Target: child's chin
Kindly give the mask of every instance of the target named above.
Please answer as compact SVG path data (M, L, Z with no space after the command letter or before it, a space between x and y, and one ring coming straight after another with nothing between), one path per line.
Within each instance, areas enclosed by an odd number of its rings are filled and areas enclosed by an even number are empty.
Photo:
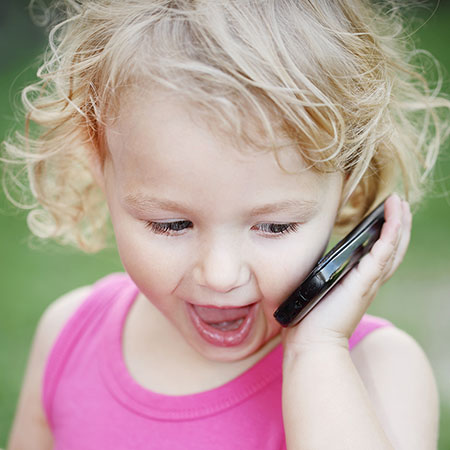
M254 348L241 348L231 347L221 348L209 348L207 349L203 348L201 349L197 348L196 350L203 355L202 356L210 361L215 362L221 362L225 363L236 362L244 360L252 355L258 351L258 347Z

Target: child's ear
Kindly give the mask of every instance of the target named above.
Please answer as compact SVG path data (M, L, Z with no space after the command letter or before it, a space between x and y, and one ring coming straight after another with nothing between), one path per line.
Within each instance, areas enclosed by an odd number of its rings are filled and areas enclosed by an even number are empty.
M100 153L97 148L93 145L88 148L89 162L89 169L92 175L95 182L100 188L105 195L106 189L104 171L104 161L103 161Z

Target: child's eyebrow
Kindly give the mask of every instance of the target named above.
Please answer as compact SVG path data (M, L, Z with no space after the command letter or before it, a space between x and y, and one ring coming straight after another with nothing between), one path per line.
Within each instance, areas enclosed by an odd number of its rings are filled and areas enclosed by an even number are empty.
M193 210L189 206L181 204L169 199L160 199L146 195L142 193L127 194L124 198L124 202L127 207L138 213L146 213L157 209L176 212L181 212L188 213ZM299 213L304 217L309 217L314 215L319 210L319 203L314 200L293 200L289 199L271 203L264 204L253 208L249 211L249 216L258 216L271 213L284 212L292 212Z
M310 200L284 200L274 203L268 203L254 208L250 211L250 215L255 216L267 214L271 213L284 212L293 212L300 213L304 216L309 216L315 214L318 210L318 202Z

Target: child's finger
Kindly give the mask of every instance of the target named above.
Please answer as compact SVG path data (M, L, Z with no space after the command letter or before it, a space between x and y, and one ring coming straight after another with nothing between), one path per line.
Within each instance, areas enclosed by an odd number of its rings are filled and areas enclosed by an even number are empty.
M386 201L385 208L385 213L386 221L382 229L380 237L371 250L359 263L354 270L355 276L348 277L346 285L349 291L358 292L363 290L360 295L364 297L372 297L372 294L377 290L392 267L401 241L400 233L402 226L402 213L401 200L397 195L393 195Z
M367 287L362 295L369 303L373 299L381 285L393 274L402 260L406 252L409 242L411 223L411 215L408 204L400 199L397 195L393 195L386 201L385 208L385 213L386 221L383 226L379 240L375 244L370 253L362 259L356 269L362 278L366 278Z
M387 241L391 240L393 248L388 260L384 268L381 280L383 282L387 280L393 271L394 262L398 253L402 232L402 222L403 224L402 215L401 200L397 197L390 201L385 214L386 222L381 233L380 239ZM385 236L390 233L384 229L386 227L391 232L392 236Z
M389 269L386 274L384 280L385 281L391 277L400 264L404 257L406 253L409 244L411 232L412 221L412 217L408 202L402 200L401 205L401 218L402 222L397 246L392 259Z
M398 249L397 260L397 265L402 261L405 255L410 241L412 224L412 216L408 202L404 201L402 202L403 216L403 227L402 231L400 244Z

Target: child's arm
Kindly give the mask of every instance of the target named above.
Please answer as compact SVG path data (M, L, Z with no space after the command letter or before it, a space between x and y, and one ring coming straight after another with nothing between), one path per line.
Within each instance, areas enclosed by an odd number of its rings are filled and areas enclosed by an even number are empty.
M7 447L10 450L21 450L29 449L44 450L52 448L53 440L46 418L41 401L43 376L47 357L61 329L76 309L87 296L90 290L89 285L70 292L52 303L46 310L42 316L37 327L32 345L16 412Z
M391 276L403 258L409 241L411 218L408 206L395 196L386 200L386 220L380 238L369 253L361 261L298 326L284 330L283 393L283 414L288 450L301 449L356 449L373 450L394 449L423 450L436 448L437 437L438 405L436 386L428 361L416 343L403 332L393 329L378 330L361 341L350 356L348 340L382 283Z

